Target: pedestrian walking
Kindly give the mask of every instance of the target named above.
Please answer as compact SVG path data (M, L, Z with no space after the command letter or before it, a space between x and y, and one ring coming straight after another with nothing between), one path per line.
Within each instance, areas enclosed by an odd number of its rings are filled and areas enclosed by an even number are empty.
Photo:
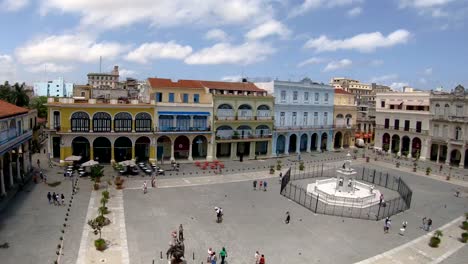
M400 232L399 234L403 236L405 232L407 225L408 224L407 221L403 221L402 223L402 227L400 228Z
M44 178L43 174L42 169L40 172L40 177L42 183Z
M210 263L211 261L211 257L213 253L212 248L210 247L207 252L208 252L207 261L207 263Z
M443 167L442 163L439 168L439 172L442 172L443 168Z
M49 204L51 204L51 201L52 197L50 192L48 192L47 196Z
M57 204L59 207L61 203L60 202L60 196L57 192L56 197Z
M214 250L212 254L210 261L211 259L211 264L216 264L217 260L216 252Z
M253 182L253 188L255 191L257 186L257 182L255 179Z
M263 182L261 181L259 181L259 190L263 189L262 188Z
M379 206L382 206L382 204L384 200L384 196L385 195L381 194L379 200Z
M389 217L386 217L385 221L384 222L384 233L388 233L391 226L391 221Z
M427 223L427 219L428 218L424 217L422 219L422 227L420 227L424 230L428 229L426 227Z
M146 194L147 192L147 183L148 182L144 181L143 186L143 193Z
M40 161L41 160L37 159L37 165L39 169L40 167Z
M286 212L286 216L285 223L288 224L289 224L290 220L290 215L289 211Z
M61 204L64 205L65 205L65 197L63 193L61 195Z
M153 174L151 182L152 188L155 188L156 186L156 179L154 175Z
M259 263L261 256L259 253L259 251L256 251L255 256L255 264L259 264Z
M430 231L432 224L432 220L430 217L427 221L427 230L425 231Z
M267 189L267 181L264 181L263 185L264 187L264 191L268 190Z
M259 261L259 264L265 264L265 258L263 254L262 254Z
M225 248L226 247L223 247L219 254L221 259L221 263L219 264L225 264L225 258L227 258L227 252Z
M47 177L44 173L43 177L43 181L46 185L47 183Z
M52 197L54 205L57 205L57 198L55 192L53 192Z
M279 177L279 183L281 184L282 183L282 179L283 175L282 172L280 172Z
M183 227L182 224L180 224L179 229L179 241L183 241L184 239L183 231Z

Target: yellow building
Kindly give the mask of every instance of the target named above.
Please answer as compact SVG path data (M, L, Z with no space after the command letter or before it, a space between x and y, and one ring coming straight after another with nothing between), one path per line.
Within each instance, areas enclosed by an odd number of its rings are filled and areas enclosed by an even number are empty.
M357 108L355 100L355 96L351 93L350 93L339 88L335 89L334 104L334 134L333 145L335 149L339 149L343 148L354 147L355 141L355 136L354 132L356 127Z

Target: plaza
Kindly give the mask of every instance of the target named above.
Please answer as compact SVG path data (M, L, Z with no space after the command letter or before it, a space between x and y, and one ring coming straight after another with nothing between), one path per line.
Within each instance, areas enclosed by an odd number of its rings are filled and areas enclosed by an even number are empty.
M374 256L413 240L425 234L419 227L424 216L433 218L434 224L433 231L468 211L467 194L467 184L463 185L461 197L454 197L455 185L448 181L437 180L400 170L399 174L413 189L413 201L410 209L392 217L393 225L390 234L383 235L382 222L316 214L279 194L278 174L270 174L264 168L276 163L276 159L226 163L226 169L234 169L229 173L218 175L195 175L190 165L183 165L179 175L160 176L157 189L149 189L147 194L143 194L141 187L146 177L136 176L126 179L125 188L121 192L110 185L111 197L110 210L116 213L111 218L112 224L104 228L103 238L110 239L110 245L103 253L96 251L92 242L96 237L89 231L86 222L96 205L97 198L101 191L93 191L91 182L83 177L78 183L79 191L74 197L64 234L60 233L68 206L59 207L47 204L47 191L64 192L68 205L71 189L71 182L63 177L58 166L45 170L49 181L62 181L58 187L51 187L44 184L31 184L2 212L0 220L0 244L9 243L9 248L0 249L1 263L52 263L57 259L56 250L62 235L64 239L59 263L153 263L167 263L165 257L171 233L182 223L184 228L186 263L206 262L206 251L210 246L217 252L224 246L228 250L228 263L253 263L253 255L257 249L266 256L268 263L354 263ZM306 166L314 166L323 163L340 168L345 152L303 155ZM382 162L366 163L361 158L352 163L358 171L363 166L384 172L396 173L394 169L382 166ZM460 250L442 263L460 263L468 256ZM267 191L254 191L251 184L254 179L268 181ZM214 212L215 205L224 208L224 222L217 224ZM283 158L283 169L298 166L293 157ZM402 221L408 221L409 226L403 237L397 231ZM289 225L284 224L286 210L291 213L291 221ZM105 173L109 178L115 173L112 168L106 166ZM125 236L121 229L123 223Z

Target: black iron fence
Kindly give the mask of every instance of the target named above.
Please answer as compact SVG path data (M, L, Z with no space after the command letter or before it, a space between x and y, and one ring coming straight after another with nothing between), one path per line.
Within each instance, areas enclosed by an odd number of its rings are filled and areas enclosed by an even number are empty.
M363 168L356 172L355 178L360 181L366 182L370 184L383 187L398 192L399 196L385 201L381 203L364 205L361 201L356 202L356 199L338 198L331 198L324 194L316 193L318 194L309 193L302 185L293 182L297 180L312 178L331 177L336 177L336 166L323 164L308 167L303 170L289 169L285 174L282 180L281 189L281 194L286 197L307 208L315 213L362 219L379 220L396 214L410 208L412 196L412 192L408 185L400 178L383 172L366 168Z

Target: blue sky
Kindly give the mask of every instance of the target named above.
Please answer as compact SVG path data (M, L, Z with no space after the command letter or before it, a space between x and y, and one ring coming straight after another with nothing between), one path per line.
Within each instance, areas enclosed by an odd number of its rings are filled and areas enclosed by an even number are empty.
M63 76L66 80L78 83L86 83L86 73L99 71L99 57L103 56L103 70L108 71L115 65L119 65L123 75L140 79L154 76L181 79L231 80L241 77L267 77L285 80L299 80L305 77L326 83L334 76L348 77L364 81L390 85L396 88L406 85L424 89L431 89L440 86L450 90L458 84L468 86L468 29L468 0L202 0L0 0L0 28L3 38L0 44L0 80L33 82Z

